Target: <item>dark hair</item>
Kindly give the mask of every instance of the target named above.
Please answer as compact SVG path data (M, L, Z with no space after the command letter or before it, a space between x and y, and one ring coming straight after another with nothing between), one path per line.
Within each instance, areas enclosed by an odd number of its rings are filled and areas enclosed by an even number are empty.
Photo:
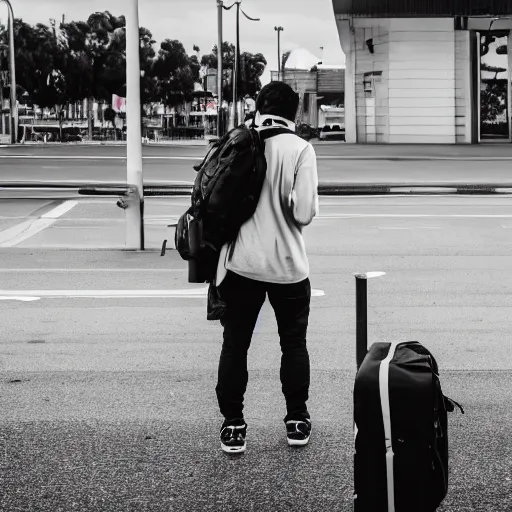
M256 110L263 114L274 115L286 118L291 121L295 121L295 117L299 103L299 95L286 83L278 81L273 81L262 88L256 100Z

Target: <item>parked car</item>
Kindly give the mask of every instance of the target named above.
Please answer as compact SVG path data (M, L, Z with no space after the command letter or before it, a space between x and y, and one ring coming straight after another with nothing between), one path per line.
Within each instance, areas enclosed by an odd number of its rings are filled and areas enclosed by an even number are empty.
M338 123L326 123L320 130L319 136L320 140L332 139L337 140L345 140L345 128Z

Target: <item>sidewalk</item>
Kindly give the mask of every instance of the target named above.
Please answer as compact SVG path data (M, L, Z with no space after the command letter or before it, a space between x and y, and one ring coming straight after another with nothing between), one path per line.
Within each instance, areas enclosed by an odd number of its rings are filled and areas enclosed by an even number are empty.
M84 141L80 142L26 142L22 144L20 143L15 145L7 144L0 145L0 148L18 147L22 146L39 147L83 146L108 146L115 147L117 146L122 147L127 145L126 141ZM177 139L168 141L143 143L144 146L155 146L159 147L174 146L195 146L200 147L207 146L210 141L206 139L193 139L189 140L185 139Z
M375 256L372 250L344 256L347 238L343 232L338 250L312 257L312 285L325 291L325 296L313 298L308 338L312 372L309 406L313 421L311 444L301 450L287 447L282 419L284 408L279 379L280 351L272 309L267 302L259 319L249 357L250 380L246 396L245 416L249 425L247 453L238 457L229 457L219 449L220 418L214 392L223 332L218 323L205 321L205 297L174 299L153 298L43 299L33 302L0 300L3 334L0 346L2 413L0 420L0 511L16 511L243 512L352 512L353 466L352 392L355 374L355 307L352 269L385 269L389 273L370 287L369 341L419 339L437 358L444 393L462 404L466 412L449 415L450 474L448 496L438 512L508 512L512 510L512 372L508 337L507 309L511 304L508 273L510 255L506 250L493 257L461 257L461 240L451 256ZM2 287L12 289L56 288L155 290L202 286L186 284L186 264L175 254L164 259L153 253L16 250L0 250L3 266ZM471 231L478 240L482 230Z
M315 139L310 142L322 156L353 160L366 159L371 160L375 159L408 160L512 160L512 144L449 145L432 145L428 144L422 145L417 144L405 145L349 144L338 141L320 141ZM126 146L126 142L104 141L95 141L91 142L51 143L29 143L13 145L0 145L0 148L26 147L74 147L95 146L99 147L106 146L114 147L119 146ZM196 139L192 140L179 140L160 142L151 142L143 144L147 148L184 147L207 147L210 141L203 139Z
M352 512L353 460L352 403L353 372L312 370L311 407L314 427L310 445L302 449L290 449L285 442L279 380L275 371L250 370L250 386L247 393L248 448L244 456L230 457L220 451L218 436L220 422L213 389L216 377L213 361L210 369L125 372L5 372L1 383L8 391L4 407L8 413L0 423L0 447L7 455L3 458L1 510L35 510L53 512L57 510L177 512L293 512L299 510L315 512ZM507 512L512 510L511 455L510 445L512 372L441 372L443 390L463 403L466 414L454 413L449 416L450 478L448 495L438 512Z
M512 144L491 144L469 145L421 145L417 144L405 145L398 144L388 145L351 144L335 142L312 141L314 147L322 148L322 154L333 154L349 159L379 159L434 160L472 160L479 159L494 160L499 159L512 160Z

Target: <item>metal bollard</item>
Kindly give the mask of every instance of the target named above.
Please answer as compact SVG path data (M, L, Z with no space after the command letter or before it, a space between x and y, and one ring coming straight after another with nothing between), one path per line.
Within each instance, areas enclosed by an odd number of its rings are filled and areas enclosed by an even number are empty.
M368 349L367 318L367 279L384 276L386 272L369 272L367 273L358 273L354 274L356 281L356 359L357 369L359 369L367 353Z

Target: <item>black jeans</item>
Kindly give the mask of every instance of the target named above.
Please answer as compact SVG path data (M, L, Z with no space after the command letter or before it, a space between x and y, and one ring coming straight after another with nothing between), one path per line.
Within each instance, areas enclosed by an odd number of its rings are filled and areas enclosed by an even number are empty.
M257 319L267 294L276 316L282 353L280 375L283 393L286 401L287 413L285 420L310 418L306 405L310 382L310 364L306 341L306 337L310 307L311 289L309 279L293 284L274 284L248 279L229 271L218 290L227 304L227 311L221 322L224 328L224 340L220 358L216 391L220 410L225 419L243 418L243 401L248 381L247 354Z

